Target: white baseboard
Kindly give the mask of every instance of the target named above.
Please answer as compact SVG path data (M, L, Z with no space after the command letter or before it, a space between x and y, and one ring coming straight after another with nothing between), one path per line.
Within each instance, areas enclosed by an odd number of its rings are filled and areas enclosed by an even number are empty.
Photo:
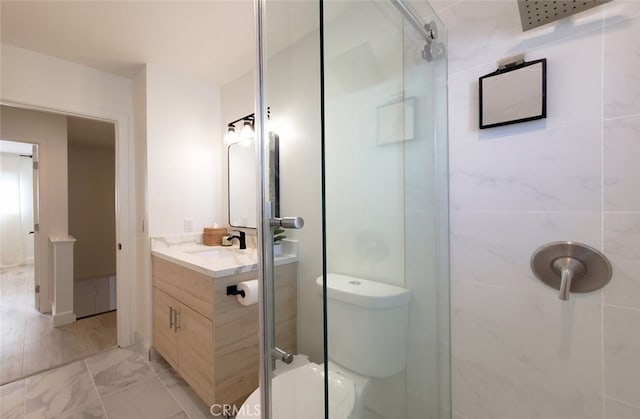
M70 311L69 311L61 313L57 313L52 316L53 318L53 326L56 327L62 326L68 324L74 323L76 321L76 317L74 313Z
M151 346L145 342L143 338L136 331L134 334L134 347L137 353L147 362L149 362L151 358L150 351L151 353Z

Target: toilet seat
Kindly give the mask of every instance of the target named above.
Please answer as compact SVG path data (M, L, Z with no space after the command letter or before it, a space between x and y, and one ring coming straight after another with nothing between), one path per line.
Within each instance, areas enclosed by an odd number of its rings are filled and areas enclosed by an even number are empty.
M273 417L280 419L324 419L324 366L312 362L283 373L272 379L272 407ZM329 376L329 411L331 419L348 419L354 409L356 398L356 384L351 378L331 370ZM259 419L260 392L258 387L248 398L238 412L236 419ZM333 367L331 362L329 368Z

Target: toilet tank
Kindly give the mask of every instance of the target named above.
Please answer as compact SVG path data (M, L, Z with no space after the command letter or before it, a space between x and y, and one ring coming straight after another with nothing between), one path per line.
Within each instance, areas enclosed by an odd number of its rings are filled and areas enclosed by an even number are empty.
M328 355L329 359L361 375L369 377L387 377L402 371L406 367L409 291L403 288L369 280L339 274L329 273L327 277ZM322 288L323 277L319 277L315 282Z

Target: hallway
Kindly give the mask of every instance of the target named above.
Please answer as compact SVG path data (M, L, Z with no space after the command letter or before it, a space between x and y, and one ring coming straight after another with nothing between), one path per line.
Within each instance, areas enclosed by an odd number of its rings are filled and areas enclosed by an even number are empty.
M0 270L0 385L95 354L106 349L115 347L117 342L116 327L116 311L82 319L63 327L53 328L51 316L39 313L34 307L34 293L33 265L25 265Z

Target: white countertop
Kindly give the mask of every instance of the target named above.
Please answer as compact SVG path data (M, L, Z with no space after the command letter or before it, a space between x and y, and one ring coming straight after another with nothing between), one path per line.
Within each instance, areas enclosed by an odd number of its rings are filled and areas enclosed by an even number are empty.
M257 270L257 249L247 249L241 250L236 246L229 247L219 246L210 246L194 243L186 243L180 245L161 248L157 248L151 251L152 255L215 278L253 271ZM275 266L297 262L299 258L297 254L297 242L283 246L283 255L275 257Z

